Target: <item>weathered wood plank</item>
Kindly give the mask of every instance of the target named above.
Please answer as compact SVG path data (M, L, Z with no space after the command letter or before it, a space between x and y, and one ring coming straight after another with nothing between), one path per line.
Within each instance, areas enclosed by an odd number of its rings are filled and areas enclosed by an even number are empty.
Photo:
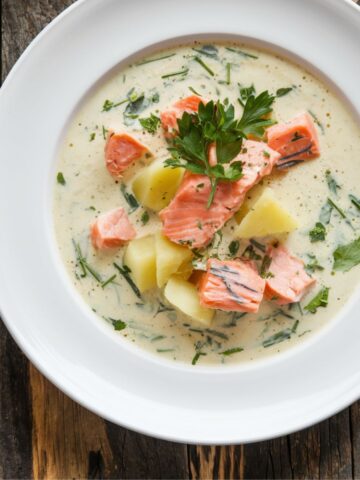
M0 319L0 364L1 368L0 379L0 479L23 478L29 478L32 472L31 455L31 406L30 395L28 385L28 361L15 344L2 321Z
M188 449L190 475L192 479L243 479L244 478L244 446L241 445L237 446L189 446Z

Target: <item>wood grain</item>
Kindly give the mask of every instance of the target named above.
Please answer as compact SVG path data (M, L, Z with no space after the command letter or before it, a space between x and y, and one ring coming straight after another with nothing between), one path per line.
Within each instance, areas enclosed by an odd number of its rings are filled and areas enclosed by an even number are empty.
M49 382L25 359L0 320L0 479L114 478L221 479L360 479L360 402L318 425L292 435L254 444L234 446L187 446L158 440L132 432L105 421L72 401ZM2 50L1 79L3 80L18 57L35 35L73 0L2 0Z

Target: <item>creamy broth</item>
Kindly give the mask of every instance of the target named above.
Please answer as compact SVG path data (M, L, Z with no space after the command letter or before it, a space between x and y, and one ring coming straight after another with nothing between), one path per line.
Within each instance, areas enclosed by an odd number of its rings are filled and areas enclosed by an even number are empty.
M56 182L54 197L54 224L60 252L72 282L92 310L112 328L112 319L125 321L126 328L113 334L124 335L129 341L166 358L190 363L199 347L206 354L199 358L198 364L229 363L247 361L278 352L308 338L333 318L356 288L359 266L347 272L332 272L332 253L339 244L347 243L357 238L360 230L360 211L350 202L349 193L360 198L360 171L356 163L360 158L360 129L342 101L324 84L302 68L271 53L231 43L218 45L218 59L199 54L214 73L214 77L194 60L194 47L201 48L200 44L185 46L151 55L150 59L168 57L160 60L134 64L116 73L87 98L70 123L56 169L64 175L65 185ZM273 173L261 182L274 188L277 197L299 222L299 228L287 236L277 237L307 263L312 262L308 254L313 254L324 269L313 271L317 283L298 305L279 307L264 300L258 314L228 313L217 311L212 327L208 329L172 308L165 301L160 290L145 293L141 302L124 279L114 270L113 261L121 264L124 248L104 253L95 251L89 239L89 226L97 215L119 206L124 206L140 237L159 230L161 223L157 215L148 210L150 219L145 226L141 219L145 209L140 206L133 211L125 199L118 182L109 175L104 163L105 132L110 129L132 133L151 149L156 158L168 158L167 145L160 127L154 136L143 130L137 119L124 117L125 103L102 112L105 100L118 103L127 98L128 91L144 93L150 105L138 115L142 118L149 117L150 113L157 115L179 99L196 92L208 99L227 99L237 107L237 117L242 113L238 103L239 85L246 86L254 85L258 93L267 90L272 93L282 88L292 87L290 93L275 99L273 117L280 123L307 109L315 118L320 139L321 157L292 168L286 173ZM309 232L319 220L320 210L330 196L345 213L347 220L333 210L325 241L310 243ZM81 278L72 240L79 244L90 265L106 280L117 274L116 280L103 288L91 275ZM222 258L227 258L235 220L231 219L216 237L212 249ZM328 306L312 314L302 310L323 286L330 287ZM131 179L149 160L144 160L128 170L122 180L131 194ZM336 195L330 192L326 176L328 169L339 186ZM219 353L234 348L243 348L241 352L227 356ZM249 242L241 240L239 253L245 249ZM161 78L162 76L183 71L188 73ZM230 80L225 66L231 63ZM274 338L282 341L272 342Z

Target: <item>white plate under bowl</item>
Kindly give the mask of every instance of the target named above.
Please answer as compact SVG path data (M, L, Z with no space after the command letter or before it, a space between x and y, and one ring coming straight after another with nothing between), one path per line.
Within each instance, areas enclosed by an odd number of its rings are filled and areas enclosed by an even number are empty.
M262 362L231 367L193 367L172 363L143 352L114 334L93 315L72 288L57 253L51 222L51 194L57 150L67 123L79 100L107 72L128 56L145 47L177 37L236 35L284 48L313 65L329 78L347 95L356 111L360 113L360 9L347 0L181 0L81 0L70 8L51 24L29 47L10 74L0 92L0 305L6 324L16 341L35 365L62 390L89 409L112 421L135 430L163 438L186 442L223 444L255 441L276 436L305 427L334 413L358 398L360 391L360 348L359 295L355 295L339 317L329 322L329 326L299 347Z

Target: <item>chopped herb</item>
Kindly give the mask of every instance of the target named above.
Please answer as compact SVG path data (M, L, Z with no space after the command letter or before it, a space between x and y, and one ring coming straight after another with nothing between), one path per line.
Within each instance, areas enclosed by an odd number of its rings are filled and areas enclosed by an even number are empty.
M313 117L314 122L317 124L323 134L325 132L324 127L316 115L310 110L308 110L309 114Z
M264 255L261 265L260 270L260 276L263 278L268 278L269 271L268 273L272 260L268 255Z
M228 340L229 338L225 333L217 331L212 329L208 328L204 330L206 331L205 332L211 335L216 336L225 340Z
M247 246L242 255L242 257L243 257L254 260L259 260L262 258L261 255L257 254L253 246L251 244Z
M236 255L239 249L240 245L239 241L235 240L234 240L232 241L231 241L228 248L229 248L230 255L233 257Z
M89 142L91 142L95 140L96 134L95 132L94 132L90 134Z
M142 300L141 292L140 291L132 279L130 275L131 271L129 267L125 265L121 266L114 262L113 265L119 272L127 282L132 289L134 293L138 298Z
M161 313L166 312L173 312L174 310L174 308L165 305L161 302L159 302L158 308L154 315L154 317Z
M64 186L66 183L66 181L62 172L58 172L57 175L57 183L58 183Z
M236 181L242 177L242 165L240 161L229 162L235 158L241 150L243 138L249 135L262 136L265 128L274 122L263 117L272 111L271 105L275 99L266 90L257 97L253 95L249 96L240 120L235 120L235 110L233 105L226 106L220 102L209 101L206 105L200 103L198 112L191 114L184 112L182 118L178 119L179 133L174 139L172 147L168 149L172 156L165 161L165 166L173 168L182 167L193 173L207 175L211 183L211 189L207 205L208 209L213 201L218 181ZM208 152L210 145L216 141L217 165L211 166L208 161Z
M94 277L99 283L102 283L102 279L100 274L89 264L84 256L83 256L80 245L73 240L72 240L75 251L76 257L77 262L80 268L81 268L82 274L80 275L82 278L87 276L87 273L91 273L89 274Z
M153 342L159 341L162 340L166 338L166 336L162 335L158 335L154 337L152 337L150 341Z
M133 194L127 192L126 190L126 186L122 183L120 188L123 195L130 208L128 212L130 214L134 212L139 206L139 205L136 199Z
M252 85L249 87L241 87L239 84L239 90L240 98L241 102L240 102L243 107L244 107L244 102L246 102L251 95L252 97L256 93L254 85Z
M175 351L175 349L171 348L167 349L157 349L156 351L159 353L166 353Z
M205 63L200 57L195 56L194 58L194 62L195 61L200 65L212 76L216 75L215 74L211 68L206 64Z
M238 49L236 49L229 47L225 47L226 49L227 50L238 54L242 56L254 59L258 59L259 57L249 53L243 51Z
M320 222L316 222L315 227L311 230L309 232L310 240L312 243L320 241L324 241L326 236L326 230L325 226L321 223Z
M154 103L159 103L160 97L159 93L157 92L156 92L152 95L151 100L151 102Z
M193 50L197 52L205 55L209 57L216 58L218 53L218 49L215 46L211 45L204 45L200 47L202 48L193 48Z
M310 262L305 265L305 269L306 269L308 273L312 273L317 270L321 271L325 269L324 268L323 266L319 264L318 260L315 255L312 254L308 254L308 256L310 260Z
M351 194L349 194L349 197L353 205L359 210L360 210L360 200L358 198Z
M231 63L227 63L226 66L226 84L229 85L230 85L231 81Z
M326 170L325 174L326 176L327 185L328 185L330 191L335 195L337 195L337 190L341 188L332 175L330 170Z
M150 218L149 215L150 214L146 211L145 210L141 216L141 221L143 225L147 224Z
M128 104L125 109L124 113L124 117L127 123L127 124L132 123L132 120L136 119L140 113L148 107L149 101L145 99L145 95L142 93L140 94L136 93L134 88L132 88L127 95L128 100Z
M136 66L139 66L154 62L159 61L172 57L176 55L175 53L171 53L173 54L169 54L159 57L155 58L147 59L141 62L136 64Z
M327 307L328 303L329 288L327 287L323 287L318 293L304 308L306 310L313 314L316 313L318 307Z
M108 134L108 129L105 128L103 124L102 127L102 131L103 139L106 140L107 132Z
M240 347L236 347L220 352L219 351L219 355L229 356L235 354L235 353L239 353L243 351L244 349Z
M349 270L360 263L360 237L348 244L338 246L333 253L334 262L333 267L334 270L343 271L345 272Z
M346 219L347 217L346 215L340 207L338 207L332 199L328 198L327 201L329 205L330 205L339 213L342 218Z
M116 277L116 274L113 275L106 280L101 284L101 287L104 289L106 286L114 281Z
M159 126L160 122L160 118L155 115L151 113L150 117L146 118L139 119L139 121L142 127L147 131L152 134L154 134L157 130Z
M186 76L188 74L189 70L188 68L183 68L183 70L175 72L174 72L167 74L161 76L162 79L170 78L171 77L181 75Z
M293 328L287 328L285 329L280 331L269 337L265 340L262 343L263 347L266 348L282 342L291 338L291 336L294 332L293 333ZM295 326L296 321L293 325Z
M269 152L268 152L265 150L263 150L263 156L266 158L270 158L270 156Z
M116 320L116 319L109 318L109 319L112 323L114 328L116 331L120 331L126 328L127 326L127 325L124 321L120 320Z
M267 251L266 250L266 246L262 244L254 239L250 239L250 244L254 246L256 248L263 252Z
M129 101L128 98L117 103L115 103L109 100L105 100L102 110L104 113L104 111L107 112L114 108L115 108Z
M191 364L193 365L197 364L198 361L201 356L205 356L208 354L201 352L196 352L196 353L192 360Z
M292 91L293 89L293 87L288 87L286 88L279 88L276 92L276 97L281 97L286 95Z
M330 223L331 216L333 208L333 207L330 203L326 202L321 209L319 219L322 224L326 225Z
M192 86L190 86L188 87L190 91L196 95L201 96L199 97L203 96L195 90Z

